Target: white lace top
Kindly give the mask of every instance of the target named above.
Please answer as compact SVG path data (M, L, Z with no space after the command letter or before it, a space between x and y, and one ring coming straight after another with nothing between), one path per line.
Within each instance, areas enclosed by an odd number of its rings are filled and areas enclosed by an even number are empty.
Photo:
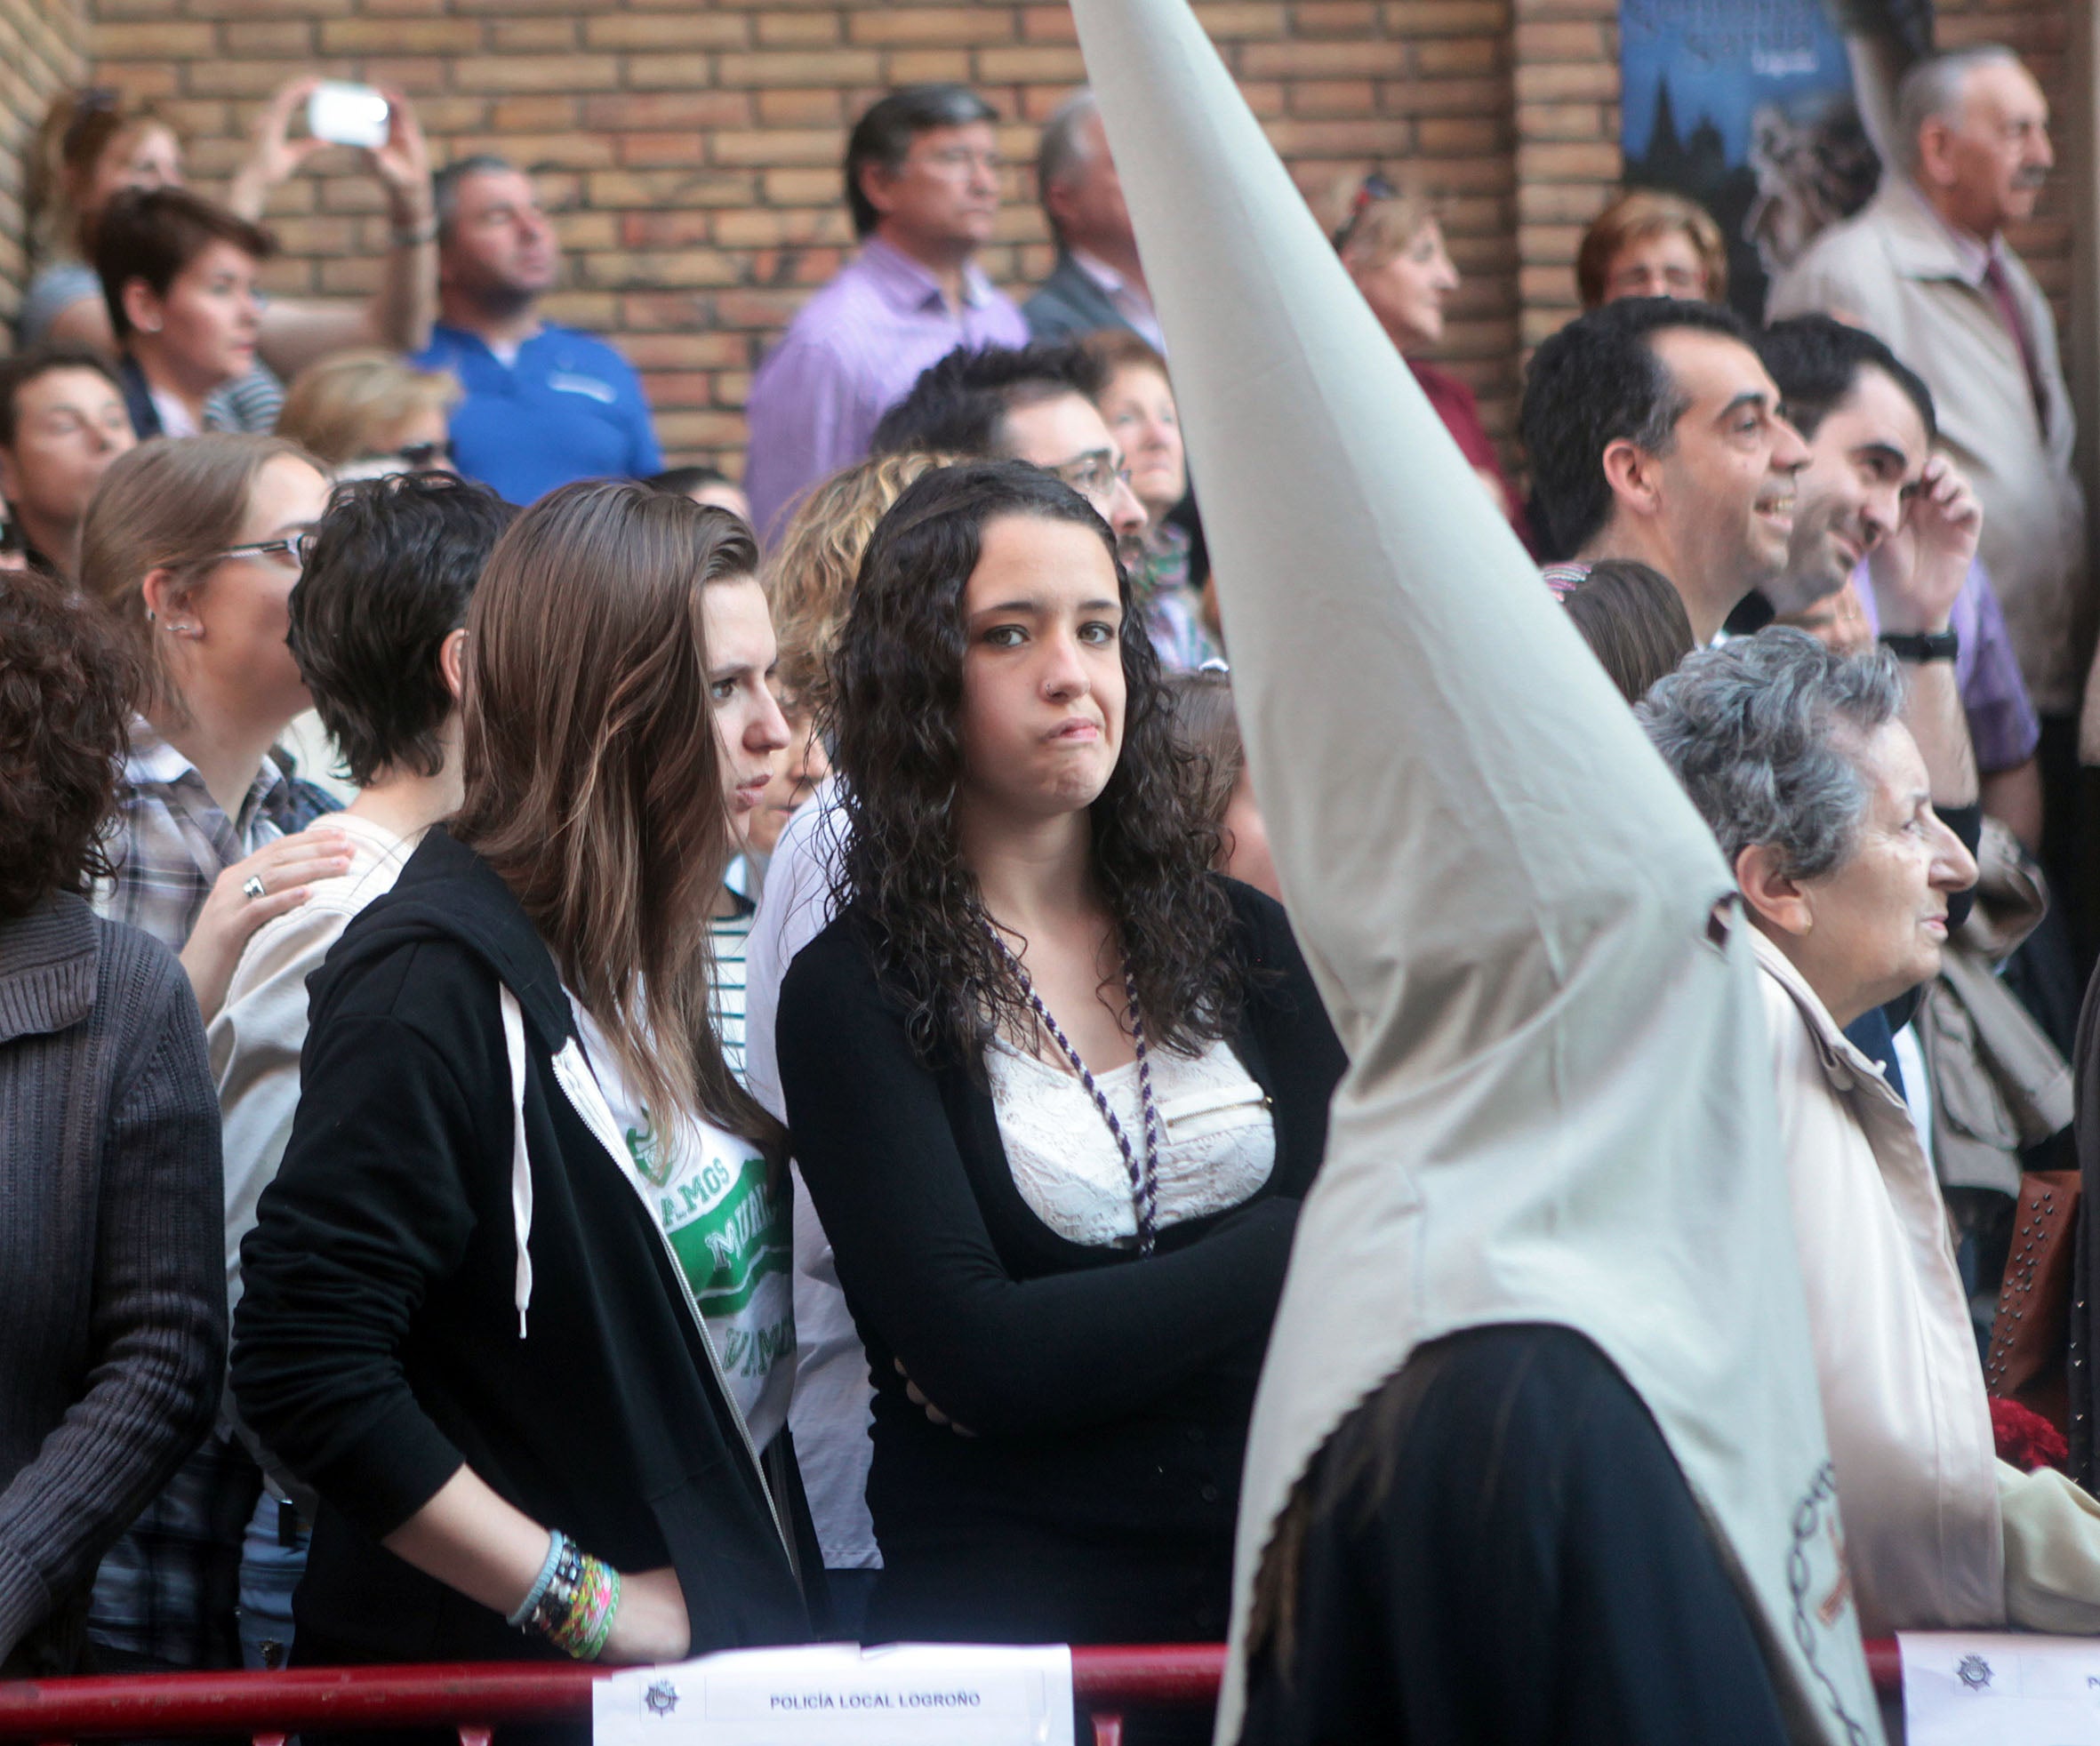
M1022 1053L999 1038L987 1050L986 1067L998 1127L1012 1174L1024 1200L1046 1226L1070 1241L1096 1245L1135 1244L1136 1222L1128 1168L1110 1131L1080 1081L1062 1065ZM1198 1058L1155 1048L1149 1056L1154 1097L1162 1125L1158 1154L1158 1228L1227 1210L1246 1202L1268 1181L1275 1164L1275 1133L1269 1101L1226 1041L1219 1039ZM1142 1161L1144 1133L1134 1061L1094 1077Z

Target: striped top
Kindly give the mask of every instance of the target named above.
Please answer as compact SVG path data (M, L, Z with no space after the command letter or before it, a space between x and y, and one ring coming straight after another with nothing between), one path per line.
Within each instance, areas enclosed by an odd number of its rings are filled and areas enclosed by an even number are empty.
M711 1008L726 1062L741 1084L748 1084L745 1045L748 942L757 906L750 899L725 886L725 894L736 907L732 914L711 917L709 924L712 966Z

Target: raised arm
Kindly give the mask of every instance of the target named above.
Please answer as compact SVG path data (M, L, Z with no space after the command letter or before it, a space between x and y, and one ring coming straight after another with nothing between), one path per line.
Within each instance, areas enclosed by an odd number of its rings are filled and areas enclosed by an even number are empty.
M1872 556L1868 564L1880 630L1885 634L1939 634L1950 629L1954 605L1975 559L1983 524L1982 509L1963 476L1942 456L1928 461L1917 490L1906 506L1903 523ZM1944 810L1976 805L1980 790L1975 754L1953 660L1908 664L1909 686L1904 717L1928 766L1934 807Z
M225 203L228 209L252 223L261 223L269 191L293 175L314 152L327 149L330 142L311 137L293 139L289 132L295 111L322 81L317 76L306 76L280 86L259 113L251 133L248 150L229 180Z
M389 133L386 144L365 156L387 191L390 229L382 283L371 298L363 300L274 300L264 308L259 344L264 361L288 380L306 365L342 349L373 347L413 354L427 344L437 308L437 225L431 201L429 153L419 122L404 97L389 91Z
M798 956L782 987L777 1037L781 1075L798 1161L836 1253L838 1276L865 1335L900 1361L916 1385L950 1418L984 1436L1023 1436L1104 1422L1142 1410L1231 1350L1262 1336L1273 1312L1288 1255L1297 1203L1277 1197L1254 1203L1191 1246L1158 1253L1141 1265L1117 1263L1030 1279L1014 1279L1001 1260L982 1221L936 1080L917 1062L902 1027L850 939L834 933Z

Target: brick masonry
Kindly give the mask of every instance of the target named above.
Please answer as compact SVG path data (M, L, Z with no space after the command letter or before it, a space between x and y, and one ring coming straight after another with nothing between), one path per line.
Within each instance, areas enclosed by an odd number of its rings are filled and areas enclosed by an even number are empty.
M24 249L23 174L25 156L35 132L53 94L80 79L86 64L86 24L73 0L0 0L0 322L12 324L28 274Z
M849 121L887 86L926 78L969 81L1006 116L1009 204L988 267L1010 289L1039 279L1051 260L1030 172L1038 124L1084 76L1068 10L1061 4L707 0L579 6L575 0L92 0L98 76L152 97L179 122L199 182L224 176L264 95L307 68L397 85L413 97L440 154L499 148L537 171L570 255L565 285L549 307L558 318L614 335L645 372L667 453L737 462L743 403L755 364L799 301L832 274L851 242L837 169ZM1412 163L1447 196L1454 252L1466 276L1447 350L1479 384L1493 421L1507 422L1518 319L1507 0L1218 0L1198 8L1302 185L1317 196L1375 164ZM288 251L271 278L280 292L340 292L367 284L381 230L374 189L352 175L301 176L273 198L269 214Z
M1031 0L78 0L90 8L96 76L158 101L184 130L200 182L225 175L264 94L308 68L397 85L413 96L440 155L497 148L537 171L571 258L555 315L617 338L645 372L668 453L738 465L749 378L774 333L851 245L837 169L849 120L886 87L916 79L967 80L1004 112L1010 202L988 266L1010 288L1025 288L1046 269L1050 256L1029 172L1038 124L1083 76L1067 7ZM1453 252L1464 275L1445 354L1476 385L1490 429L1509 431L1520 356L1573 311L1572 258L1583 225L1608 198L1619 176L1616 0L1198 0L1198 12L1302 187L1318 199L1373 164L1405 164L1442 194ZM345 292L369 284L381 227L375 188L350 174L304 175L277 192L270 216L288 250L272 281L285 292ZM2065 78L2065 9L2047 0L1941 0L1943 41L2006 40L2029 53L2058 98ZM0 0L0 28L37 46L28 64L8 56L6 101L27 100L41 70L64 62L63 0ZM2048 285L2066 294L2070 238L2061 184L2020 243ZM0 252L0 297L16 270Z

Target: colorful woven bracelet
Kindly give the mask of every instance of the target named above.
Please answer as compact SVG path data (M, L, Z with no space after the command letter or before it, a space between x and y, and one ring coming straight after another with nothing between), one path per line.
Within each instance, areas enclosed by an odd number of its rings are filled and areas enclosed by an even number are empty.
M581 1577L576 1586L569 1610L548 1634L550 1641L573 1657L583 1661L594 1661L605 1647L621 1595L618 1573L597 1559L585 1556Z
M567 1543L566 1537L558 1528L551 1531L550 1541L546 1557L532 1587L522 1604L506 1621L512 1629L525 1629L541 1600L553 1577L564 1547Z
M589 1560L573 1541L565 1536L556 1566L547 1586L524 1629L548 1640L556 1640L556 1631L573 1611Z

